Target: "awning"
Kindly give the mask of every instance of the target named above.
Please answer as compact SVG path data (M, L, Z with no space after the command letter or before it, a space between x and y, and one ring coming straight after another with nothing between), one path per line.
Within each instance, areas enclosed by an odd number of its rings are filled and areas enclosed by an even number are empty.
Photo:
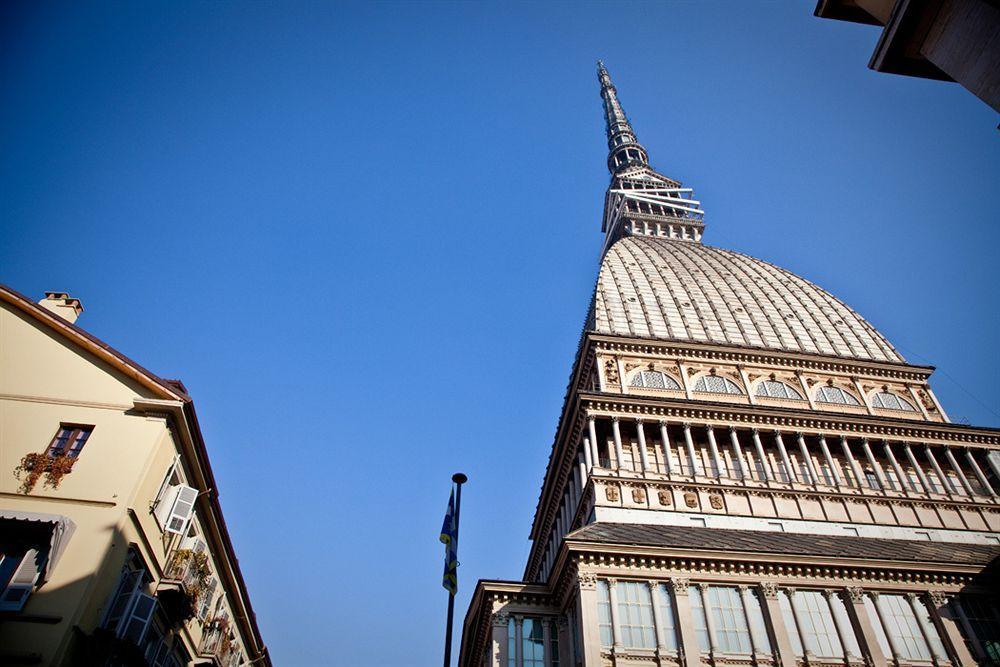
M61 515L32 512L0 508L0 519L40 523L46 523L51 525L51 536L49 546L49 554L44 568L40 575L41 581L46 581L50 573L55 567L76 527L75 523L68 517Z

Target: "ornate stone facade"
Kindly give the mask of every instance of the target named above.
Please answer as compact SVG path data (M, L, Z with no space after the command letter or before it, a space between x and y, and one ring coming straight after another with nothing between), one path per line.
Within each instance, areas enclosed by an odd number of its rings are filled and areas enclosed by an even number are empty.
M997 659L1000 619L992 564L1000 554L1000 431L951 423L929 385L932 368L909 365L874 327L831 295L797 276L750 257L704 246L702 210L689 189L651 169L620 104L606 69L598 68L608 134L611 177L603 228L606 236L597 288L533 522L531 549L522 582L480 582L465 621L461 664L499 667L629 665L975 665ZM504 629L487 621L499 611L514 615Z

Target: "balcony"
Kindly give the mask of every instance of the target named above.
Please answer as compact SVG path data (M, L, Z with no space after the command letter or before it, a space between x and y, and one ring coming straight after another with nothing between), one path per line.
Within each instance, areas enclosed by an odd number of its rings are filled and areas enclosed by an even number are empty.
M206 625L202 640L198 650L198 656L212 659L215 664L222 667L230 664L234 655L234 644L229 627L229 621L225 618L220 618L212 621Z
M166 570L158 588L158 596L167 615L174 623L181 623L194 617L201 596L206 594L210 572L207 555L203 552L190 549L176 549L171 553Z

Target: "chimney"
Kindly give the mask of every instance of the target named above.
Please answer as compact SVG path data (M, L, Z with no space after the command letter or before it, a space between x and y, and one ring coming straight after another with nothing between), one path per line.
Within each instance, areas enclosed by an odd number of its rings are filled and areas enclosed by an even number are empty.
M38 302L44 308L54 313L70 323L74 323L83 311L83 307L79 299L70 297L68 293L62 292L46 291L45 298Z

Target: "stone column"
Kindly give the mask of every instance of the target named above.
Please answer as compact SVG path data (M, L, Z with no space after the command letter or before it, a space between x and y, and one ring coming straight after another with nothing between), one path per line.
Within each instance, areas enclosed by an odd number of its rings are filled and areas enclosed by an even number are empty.
M975 459L971 449L966 447L965 452L965 457L977 478L988 494L994 496L998 496L997 492L990 484L982 469Z
M540 620L542 627L543 657L543 665L551 665L552 660L551 647L551 637L549 619L542 617Z
M964 640L960 627L961 621L951 607L955 604L950 599L949 595L941 591L930 591L928 595L929 607L932 620L938 629L939 634L945 642L954 664L959 665L975 665L976 661L970 652ZM972 641L976 641L973 636Z
M620 471L622 469L623 455L622 442L618 417L612 417L612 425L613 437L616 459L613 469Z
M715 467L715 476L717 479L722 477L722 470L720 454L718 450L717 444L712 426L708 425L706 428L708 442L713 463Z
M796 481L797 477L791 463L787 450L785 446L780 432L776 430L774 433L780 456L786 471L787 482L791 483L791 482Z
M958 596L952 596L949 606L950 609L953 609L962 627L964 634L969 640L973 647L974 651L979 657L986 657L986 652L972 626L968 618L961 600Z
M843 619L837 614L837 609L834 605L833 600L837 593L832 590L826 589L822 591L827 603L842 650L842 656L849 662L860 656L854 656L851 647L854 642L849 640L853 637L853 629L849 627L844 627Z
M586 472L589 474L592 469L594 464L591 446L589 438L583 438L583 447L584 459L586 467Z
M824 457L831 476L834 482L834 486L839 489L841 485L841 480L834 461L824 436L820 436L819 440Z
M596 434L596 420L594 416L588 416L588 432L590 443L593 449L592 457L594 466L602 467L599 458L599 451L598 442Z
M710 651L710 655L713 659L718 651L716 633L713 615L711 611L709 593L709 585L705 583L699 583L698 585L702 600L702 607L704 611L707 631L709 639Z
M890 488L880 466L874 456L867 438L862 438L862 445L866 458L874 473L880 487L880 490L884 492Z
M555 622L557 634L559 651L560 662L565 661L565 664L573 665L575 662L572 658L574 650L572 639L572 634L569 628L569 624L566 616L558 616Z
M673 472L671 463L672 455L671 444L666 422L659 421L661 441L663 450L665 465L665 472L669 475Z
M861 649L869 663L873 667L888 667L887 657L882 652L875 630L864 603L865 590L859 587L848 587L846 591L848 596L846 607L857 637L861 639Z
M782 667L797 667L797 659L791 644L780 606L777 586L772 582L760 582L760 591L763 602L764 616L772 648L777 652L778 664Z
M611 626L612 624L613 650L618 651L622 646L621 642L622 638L618 615L617 580L610 577L607 581L609 592Z
M601 667L602 663L598 616L598 605L596 589L597 577L592 573L579 573L578 578L577 618L580 620L578 625L582 647L583 667ZM507 667L505 663L502 667Z
M865 481L864 475L853 455L846 437L841 435L840 443L844 454L856 479L856 485L859 490L863 490Z
M761 473L764 477L764 481L768 481L772 478L768 470L768 462L760 439L758 430L755 427L751 432L757 457L760 462L761 468Z
M797 433L797 439L801 455L805 464L811 483L814 486L818 485L820 481L817 473L810 453L802 433Z
M928 627L927 612L926 608L921 608L923 603L919 600L919 596L915 593L906 593L907 599L915 616L922 635L929 652L933 656L935 664L939 664L943 660L947 660L947 656L942 654L937 641L936 633L933 627Z
M874 605L878 618L890 647L893 661L898 665L903 658L901 649L898 645L897 640L889 630L889 626L886 622L886 618L888 614L885 608L884 598L880 597L879 592L868 592L869 597L873 600Z
M643 473L647 473L650 469L646 445L643 422L640 418L636 420L637 437L641 464Z
M490 667L508 667L509 658L508 651L508 625L509 615L505 612L495 612L492 616L492 631L489 663Z
M736 466L736 471L740 479L744 481L747 479L746 467L746 461L739 440L736 428L731 425L729 429L731 443L733 448Z
M683 429L684 437L689 459L690 471L691 476L693 477L697 475L697 460L689 423L683 423Z
M815 657L816 652L813 645L807 637L804 628L801 616L801 612L796 601L797 591L793 588L787 588L786 593L788 597L792 613L793 619L804 653L806 664L811 663Z
M910 464L913 468L925 492L929 495L933 492L928 480L916 458L909 444L904 443L904 451Z
M701 667L700 649L697 639L693 622L693 615L688 591L689 583L688 578L670 578L668 583L674 597L673 601L677 618L675 619L680 641L679 651L682 655L682 664L686 667Z
M943 493L950 496L954 494L954 489L950 480L945 475L931 449L930 446L925 446L925 454L941 484Z
M883 450L889 460L892 467L896 474L900 487L899 491L903 493L908 493L908 480L903 471L894 454L888 441L883 441Z
M657 592L658 582L654 580L647 581L652 608L652 612L657 649L660 653L668 649L664 640L664 624L661 615L661 610L657 598Z
M965 474L952 453L951 448L946 446L944 449L946 458L956 473L964 490L969 497L975 496L975 493Z
M515 615L515 665L523 665L523 616L519 615Z

